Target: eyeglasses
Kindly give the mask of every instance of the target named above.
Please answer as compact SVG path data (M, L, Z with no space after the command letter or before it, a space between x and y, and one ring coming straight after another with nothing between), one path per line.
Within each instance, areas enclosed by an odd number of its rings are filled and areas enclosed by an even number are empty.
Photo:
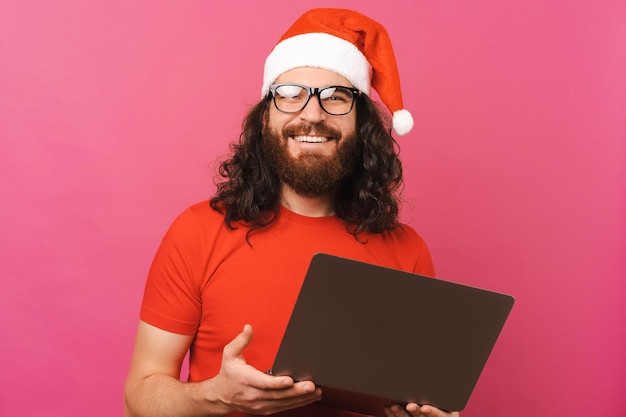
M313 95L317 96L319 104L324 111L329 114L338 116L349 114L353 107L355 96L361 93L358 89L342 86L331 86L318 88L314 88L295 84L275 84L270 86L270 89L276 109L285 113L297 113L304 109Z

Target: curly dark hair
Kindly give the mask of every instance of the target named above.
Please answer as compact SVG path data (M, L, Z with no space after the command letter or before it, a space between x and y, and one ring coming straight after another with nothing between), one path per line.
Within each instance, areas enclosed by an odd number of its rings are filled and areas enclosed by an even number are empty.
M337 216L345 222L347 230L357 238L361 232L382 233L398 227L399 197L403 184L401 163L399 157L399 146L391 135L389 117L366 95L361 94L356 97L357 124L357 138L361 162L357 164L356 172L341 182L335 198L335 211ZM242 222L250 229L248 233L272 224L278 217L281 186L279 176L265 160L263 153L262 126L271 102L271 97L266 97L252 108L244 120L242 132L238 142L230 145L231 156L220 164L215 182L217 189L216 195L209 202L213 209L225 215L225 225L234 230L236 222Z

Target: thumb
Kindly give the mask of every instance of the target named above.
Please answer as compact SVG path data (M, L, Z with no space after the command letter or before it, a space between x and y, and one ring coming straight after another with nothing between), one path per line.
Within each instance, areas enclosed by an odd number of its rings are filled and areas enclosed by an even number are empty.
M253 329L251 325L245 324L242 332L238 334L235 338L224 347L223 352L223 359L242 359L241 357L243 352L250 343L252 339L253 333Z

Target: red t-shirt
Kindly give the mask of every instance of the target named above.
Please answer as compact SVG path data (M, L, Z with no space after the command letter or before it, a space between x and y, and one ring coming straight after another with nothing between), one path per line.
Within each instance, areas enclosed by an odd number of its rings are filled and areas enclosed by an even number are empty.
M225 226L223 215L213 210L206 201L187 209L174 221L158 249L148 276L140 318L149 324L174 333L195 335L190 352L190 381L199 381L215 376L219 370L223 346L241 332L245 323L253 325L254 337L243 355L249 364L262 371L268 370L273 362L311 258L318 251L434 277L431 256L423 240L413 229L406 225L387 233L359 235L361 243L348 233L343 221L334 216L316 218L301 216L282 207L277 222L250 235L250 245L246 241L247 228L243 225L232 231Z

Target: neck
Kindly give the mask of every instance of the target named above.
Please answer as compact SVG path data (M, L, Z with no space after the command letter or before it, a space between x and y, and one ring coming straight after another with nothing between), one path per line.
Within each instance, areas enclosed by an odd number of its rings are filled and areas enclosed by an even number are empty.
M284 184L282 185L281 204L286 207L291 211L300 215L311 217L323 217L332 215L335 213L332 195L328 194L310 197L300 195L288 186Z

